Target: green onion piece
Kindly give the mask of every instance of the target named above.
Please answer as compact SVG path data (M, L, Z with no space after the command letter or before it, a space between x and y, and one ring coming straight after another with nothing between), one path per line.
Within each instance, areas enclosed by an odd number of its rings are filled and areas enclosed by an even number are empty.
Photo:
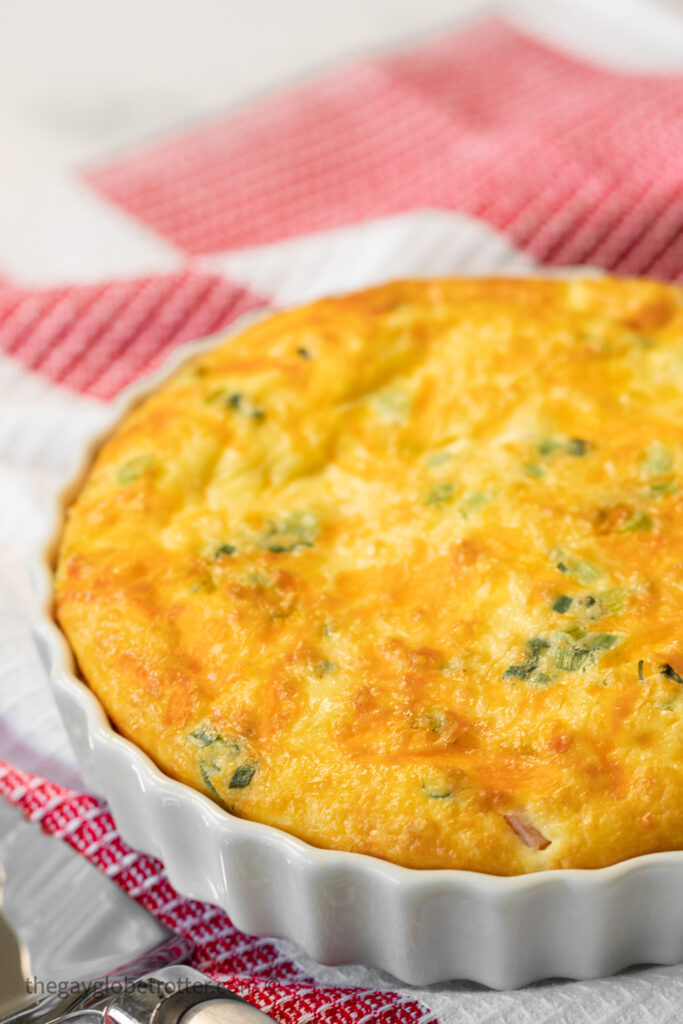
M627 593L625 589L621 587L615 587L603 592L598 595L601 610L604 615L620 614L624 610Z
M538 669L540 658L550 647L550 642L540 637L530 638L526 645L524 663L512 665L503 673L503 679L510 678L515 678L526 680Z
M201 777L205 785L216 798L220 800L221 799L212 781L212 777L219 772L219 768L215 763L205 760L201 760L199 767Z
M314 671L315 671L316 676L321 677L327 674L335 673L338 669L337 664L327 659L322 659L316 663Z
M672 494L677 491L677 483L673 480L667 480L663 481L659 481L650 485L649 490L653 497L660 497Z
M555 666L560 670L573 672L581 669L592 656L599 650L608 650L613 648L620 638L615 635L598 633L592 634L581 630L577 631L573 629L564 634L573 642L564 644L555 653Z
M651 531L654 524L651 516L646 511L638 510L627 520L621 528L621 532L638 532Z
M426 464L431 467L436 467L448 461L452 458L452 453L448 451L440 451L427 456L425 460Z
M237 552L237 548L234 545L227 543L221 545L215 550L214 554L214 558L217 559L221 558L224 556L232 556Z
M278 554L291 553L302 547L309 548L313 548L313 543L303 539L298 539L284 544L281 540L274 538L268 537L263 540L260 546L265 550Z
M425 506L440 507L452 501L454 496L454 489L452 483L447 482L443 482L434 486L429 493L425 502Z
M661 673L668 678L681 685L683 685L683 679L673 667L669 664L665 663L660 668Z
M577 670L584 664L590 653L586 648L574 648L566 646L558 649L555 655L554 663L559 670L572 672Z
M117 480L120 484L127 485L139 479L144 475L155 468L156 462L155 458L150 455L140 455L127 460L119 469L117 473Z
M554 611L560 614L564 614L568 611L572 604L572 599L566 595L560 595L555 601L552 606L553 610Z
M197 740L202 746L206 746L212 744L217 741L222 741L221 736L210 726L203 724L201 724L188 734L190 738Z
M569 454L579 457L584 456L587 452L590 446L586 440L579 438L569 438L566 448Z
M610 650L616 646L620 639L617 635L604 633L588 633L586 639L592 650Z
M384 419L395 422L405 420L409 414L412 402L412 395L410 391L400 386L386 388L374 393L370 401L371 406Z
M256 771L256 766L245 764L239 766L232 775L229 784L229 789L239 789L247 787L251 781Z
M265 411L254 406L240 393L232 393L226 400L226 406L240 413L249 418L256 420L262 420L265 416Z
M673 457L671 453L661 442L655 441L650 444L641 458L639 462L639 467L641 478L646 478L665 474L671 471L673 467Z
M537 445L537 450L540 455L544 457L560 452L579 457L584 456L591 447L589 442L581 438L575 437L570 437L564 441L553 438L543 438Z
M479 511L489 502L490 498L489 493L482 491L475 491L466 497L460 505L458 510L463 518L467 520L471 515L475 514Z
M587 585L598 579L601 574L600 568L589 562L584 560L579 560L570 567L570 573L581 585Z
M550 645L549 641L541 637L536 637L529 640L526 645L526 655L527 659L536 659L544 652L549 649Z
M452 790L447 782L443 780L433 779L424 780L422 787L427 796L433 799L445 799L452 796Z
M270 521L268 531L258 543L259 547L272 553L279 554L290 553L302 548L313 548L319 532L319 520L315 513L308 511L297 511L292 513L284 520L278 523Z
M527 664L515 664L517 665L512 665L505 670L502 677L503 679L514 678L525 680L535 671L536 666Z
M205 404L212 404L224 395L225 389L221 387L216 389L209 393L205 399Z

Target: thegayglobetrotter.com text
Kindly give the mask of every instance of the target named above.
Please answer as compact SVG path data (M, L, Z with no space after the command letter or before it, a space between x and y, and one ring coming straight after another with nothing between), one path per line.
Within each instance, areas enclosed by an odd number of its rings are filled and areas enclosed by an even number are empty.
M163 996L187 990L203 993L211 983L198 982L182 978L172 982L153 977L148 978L143 981L126 979L104 978L91 981L43 980L34 976L26 979L26 989L28 995L40 997L45 996L57 996L61 998L80 994L98 997L110 996L111 998L134 991L139 992L143 988L153 994Z

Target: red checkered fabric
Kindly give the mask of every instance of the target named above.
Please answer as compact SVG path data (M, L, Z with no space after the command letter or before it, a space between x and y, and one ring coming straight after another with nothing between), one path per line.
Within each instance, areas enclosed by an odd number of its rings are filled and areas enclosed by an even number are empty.
M425 1024L429 1013L417 1002L389 991L319 987L268 940L249 937L239 932L220 908L180 897L170 884L160 861L132 850L120 837L109 811L92 796L77 793L0 761L0 794L19 807L29 819L40 823L44 831L67 842L121 887L130 896L172 930L191 938L196 947L190 964L215 978L284 1024L301 1024L306 1021L328 1024L376 1024Z
M464 32L402 55L361 63L246 110L90 171L88 181L113 201L189 253L208 253L267 242L422 206L466 212L489 222L544 264L590 263L623 273L640 273L674 279L683 276L683 76L631 75L590 65L557 52L499 20L489 20Z
M71 389L106 400L115 396L122 388L157 366L179 344L221 329L237 316L263 303L258 297L220 277L186 271L168 275L90 285L31 291L0 282L0 351L21 362L25 367Z

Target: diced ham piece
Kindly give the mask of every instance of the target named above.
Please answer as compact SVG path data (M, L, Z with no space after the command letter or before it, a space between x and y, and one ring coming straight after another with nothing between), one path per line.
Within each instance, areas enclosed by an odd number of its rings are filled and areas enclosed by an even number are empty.
M504 819L509 826L528 847L534 850L544 850L551 844L551 840L544 836L531 822L526 814L523 810L517 810L503 815Z

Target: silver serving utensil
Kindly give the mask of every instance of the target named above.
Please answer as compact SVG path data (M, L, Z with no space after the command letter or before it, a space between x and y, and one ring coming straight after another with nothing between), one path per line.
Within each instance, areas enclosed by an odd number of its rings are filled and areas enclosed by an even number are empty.
M67 844L42 833L38 824L27 822L19 810L0 798L0 1015L0 1024L46 1024L57 1021L78 1024L253 1024L273 1020L197 970L182 965L194 948L190 939L170 932Z

